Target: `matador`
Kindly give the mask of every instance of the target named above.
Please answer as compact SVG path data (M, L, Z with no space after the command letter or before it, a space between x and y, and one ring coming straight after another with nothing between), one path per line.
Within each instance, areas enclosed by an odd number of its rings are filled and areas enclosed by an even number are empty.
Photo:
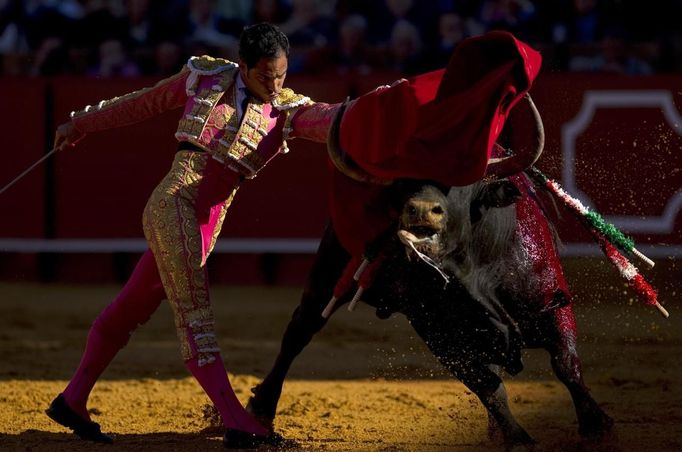
M137 327L147 321L163 299L167 298L172 308L183 361L219 411L226 430L224 442L227 447L254 447L261 443L275 443L282 438L260 425L243 409L229 382L216 336L205 263L214 246L226 213L241 183L254 177L273 158L288 151L287 140L298 137L318 142L326 142L329 125L339 106L318 103L283 86L287 70L289 46L286 36L271 24L257 24L245 29L240 37L239 64L206 56L191 58L179 73L151 87L109 100L73 113L70 121L58 128L55 147L72 146L87 134L135 123L175 108L185 107L175 135L179 143L171 169L154 190L143 212L143 229L149 248L143 255L122 291L97 317L89 331L85 350L77 370L65 389L51 404L46 413L54 420L71 429L83 439L105 443L113 442L90 417L87 410L88 397L97 380Z

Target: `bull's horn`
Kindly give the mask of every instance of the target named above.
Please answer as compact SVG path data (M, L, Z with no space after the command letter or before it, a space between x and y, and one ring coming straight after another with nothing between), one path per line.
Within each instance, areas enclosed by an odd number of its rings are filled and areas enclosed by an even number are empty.
M531 110L536 123L536 143L534 152L520 152L507 157L495 158L490 158L486 171L486 177L499 179L519 173L525 170L534 164L540 156L544 148L545 138L544 127L539 113L530 95L527 92L524 97L527 101Z
M358 166L346 152L341 148L339 137L341 120L348 104L348 99L341 106L337 112L329 131L327 145L328 153L331 160L337 169L343 174L357 181L381 185L388 185L392 181L377 178L371 175Z

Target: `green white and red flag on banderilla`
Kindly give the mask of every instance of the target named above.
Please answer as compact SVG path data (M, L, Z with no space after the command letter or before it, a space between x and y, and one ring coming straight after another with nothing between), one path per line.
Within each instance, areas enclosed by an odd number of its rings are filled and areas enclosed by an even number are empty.
M532 166L528 171L530 176L562 202L570 211L576 215L581 222L591 234L593 238L600 246L604 254L617 269L622 277L627 281L629 286L636 292L639 298L647 304L654 306L667 318L669 314L665 308L658 302L657 292L644 278L639 271L619 249L638 258L650 268L654 266L654 262L637 250L633 240L625 235L611 223L606 222L600 214L584 206L581 201L568 194L556 181L549 178L536 168Z

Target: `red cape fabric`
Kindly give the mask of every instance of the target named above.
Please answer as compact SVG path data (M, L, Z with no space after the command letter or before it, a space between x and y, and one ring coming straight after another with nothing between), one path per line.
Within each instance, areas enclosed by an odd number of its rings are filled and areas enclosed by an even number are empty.
M340 146L363 170L380 179L410 178L431 180L447 186L468 185L483 177L492 148L500 133L511 109L530 88L540 69L541 55L508 32L491 32L482 36L465 40L458 46L445 69L417 76L393 87L368 93L355 100L345 113L341 123ZM390 225L394 217L382 203L382 187L353 181L332 168L330 205L333 225L344 247L354 255L362 254L366 245Z

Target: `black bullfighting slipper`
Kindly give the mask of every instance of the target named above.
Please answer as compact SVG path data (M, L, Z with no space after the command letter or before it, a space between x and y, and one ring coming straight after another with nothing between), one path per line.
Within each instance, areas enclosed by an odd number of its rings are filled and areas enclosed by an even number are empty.
M72 430L78 436L82 439L92 441L98 443L113 444L113 438L101 432L100 425L94 422L85 420L81 417L68 406L62 394L59 394L52 402L46 412L49 417L56 422Z
M279 434L274 432L271 433L267 436L263 436L235 429L227 429L224 435L223 442L224 446L229 449L252 449L259 448L261 445L266 446L274 447L279 450L294 447L298 444L295 441L286 439Z

